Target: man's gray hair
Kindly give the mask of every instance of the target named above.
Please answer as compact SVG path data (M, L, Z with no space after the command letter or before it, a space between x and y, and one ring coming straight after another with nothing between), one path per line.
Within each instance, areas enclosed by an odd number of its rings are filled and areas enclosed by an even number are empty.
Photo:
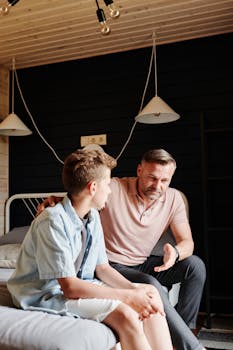
M156 163L163 165L169 164L172 163L176 170L176 162L172 155L165 150L163 149L153 149L144 153L144 154L142 157L141 162Z

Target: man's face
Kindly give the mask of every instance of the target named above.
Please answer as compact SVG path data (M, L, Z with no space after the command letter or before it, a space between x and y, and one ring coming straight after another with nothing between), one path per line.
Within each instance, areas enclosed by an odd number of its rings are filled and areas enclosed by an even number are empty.
M103 178L100 180L96 181L96 192L94 197L93 198L93 207L94 207L99 210L100 210L105 206L108 196L111 192L110 185L111 176L111 172L109 168L105 168L103 171Z
M162 165L157 163L149 163L144 161L138 165L137 171L138 179L138 191L141 197L150 200L156 200L162 196L166 191L170 183L175 170L174 164L171 163L166 165Z

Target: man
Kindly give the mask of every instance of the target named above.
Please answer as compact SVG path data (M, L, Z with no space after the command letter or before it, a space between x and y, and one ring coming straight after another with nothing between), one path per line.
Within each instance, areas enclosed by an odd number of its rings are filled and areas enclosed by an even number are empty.
M63 173L63 182L67 195L57 206L47 209L33 221L23 243L14 274L7 283L15 305L23 309L38 310L60 314L66 314L102 322L111 327L119 336L122 350L173 350L168 327L159 294L152 285L134 285L109 265L105 250L103 233L98 211L104 206L110 191L110 176L111 170L116 164L115 160L104 152L83 150L78 150L67 157L64 164Z
M112 178L110 186L112 192L108 199L106 206L100 212L102 225L104 231L107 254L111 265L123 275L132 282L147 283L154 285L159 291L162 298L174 346L179 350L198 349L197 341L190 329L195 328L200 303L206 274L204 263L197 256L193 255L194 245L184 203L179 191L169 187L171 180L176 168L176 163L173 157L163 149L155 149L145 153L137 169L137 177L120 178ZM168 227L172 230L176 243L173 247L169 242L164 245L164 257L151 256L151 251ZM181 286L176 310L172 307L162 285L170 287L174 283L181 282ZM39 210L44 210L42 205Z

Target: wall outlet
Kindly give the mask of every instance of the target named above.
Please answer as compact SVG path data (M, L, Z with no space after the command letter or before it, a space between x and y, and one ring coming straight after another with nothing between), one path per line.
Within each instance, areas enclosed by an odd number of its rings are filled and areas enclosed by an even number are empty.
M80 137L80 141L81 147L87 146L87 145L91 144L106 145L107 143L107 139L106 134L98 134L100 135L96 135L82 136Z

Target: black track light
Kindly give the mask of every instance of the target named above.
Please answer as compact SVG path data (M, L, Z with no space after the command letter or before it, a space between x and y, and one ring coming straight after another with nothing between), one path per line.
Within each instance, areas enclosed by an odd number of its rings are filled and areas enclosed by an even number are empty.
M99 7L99 5L98 0L96 0L97 10L96 12L98 20L100 24L101 29L101 33L104 35L106 35L110 33L110 28L107 23L106 20L105 14L102 8Z
M0 14L5 15L7 15L9 13L10 9L10 7L15 5L19 0L5 0L3 5L0 8Z
M110 15L112 18L116 18L120 16L120 12L119 10L114 3L114 1L112 0L104 0L106 6L108 7Z

